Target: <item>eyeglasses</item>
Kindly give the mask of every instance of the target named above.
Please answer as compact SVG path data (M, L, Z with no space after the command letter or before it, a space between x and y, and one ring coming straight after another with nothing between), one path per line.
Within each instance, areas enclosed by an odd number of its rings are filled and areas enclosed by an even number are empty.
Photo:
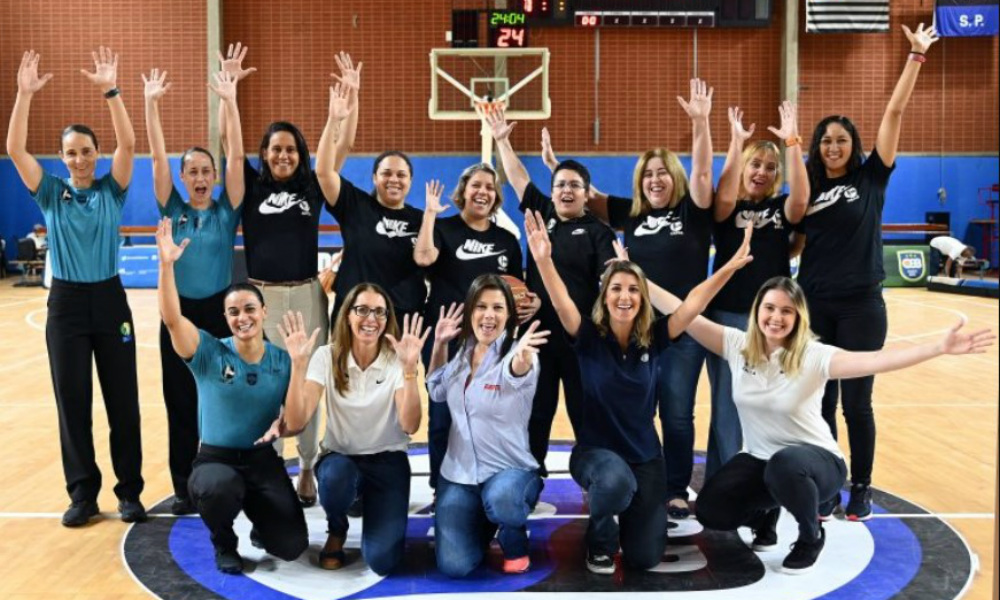
M585 189L584 183L577 181L558 181L553 184L553 188L561 190L567 188L573 191L579 191Z
M372 315L378 320L385 320L388 315L387 309L382 307L371 307L364 305L356 305L351 307L351 310L358 316L363 319L364 319Z

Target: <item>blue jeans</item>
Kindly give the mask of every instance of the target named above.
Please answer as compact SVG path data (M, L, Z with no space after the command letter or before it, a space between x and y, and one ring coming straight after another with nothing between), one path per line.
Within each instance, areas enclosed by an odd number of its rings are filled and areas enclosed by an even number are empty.
M688 499L687 489L692 475L694 455L694 406L698 380L707 351L688 334L684 334L661 353L658 374L659 413L662 429L664 466L666 475L667 499L679 498Z
M664 470L660 456L645 463L629 464L617 454L607 449L576 445L570 457L570 471L574 481L588 492L590 516L586 536L587 548L592 555L614 555L621 544L625 564L631 568L648 569L659 563L666 545L666 515ZM618 522L613 518L618 514Z
M331 453L324 456L316 466L319 498L328 520L328 533L342 537L346 535L348 528L347 510L360 493L364 495L361 554L371 570L380 575L385 575L402 562L409 507L410 478L411 472L406 452L394 451L369 455L346 455Z
M499 525L497 536L505 558L512 559L528 555L527 521L537 502L542 488L542 480L537 472L518 469L506 469L497 473L480 485L465 485L452 482L443 477L439 477L435 521L435 544L438 569L449 577L465 577L481 564L493 534Z
M732 374L727 361L722 357L709 352L706 360L709 380L711 387L711 411L710 432L706 460L705 480L711 478L720 468L741 451L743 442L741 424L732 393ZM749 313L738 313L719 310L710 310L707 315L709 319L721 325L736 328L746 332Z

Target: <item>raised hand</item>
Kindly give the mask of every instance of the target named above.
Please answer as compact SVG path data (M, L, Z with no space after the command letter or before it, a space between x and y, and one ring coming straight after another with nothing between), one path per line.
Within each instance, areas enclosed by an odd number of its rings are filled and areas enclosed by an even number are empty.
M277 323L277 329L284 342L285 348L293 363L307 364L311 356L313 348L320 331L319 327L315 328L311 336L307 337L305 329L304 319L301 312L288 311L282 318L282 323Z
M532 362L532 357L538 353L541 346L547 343L547 338L550 334L550 331L536 331L541 323L537 320L532 322L528 328L520 337L513 351L513 358L511 367L515 374L522 375L526 373L530 370Z
M992 346L996 337L989 328L970 333L961 333L960 331L966 323L966 318L961 318L957 324L950 328L941 342L940 347L943 354L961 355L966 354L981 354L985 352L985 348Z
M555 154L552 146L550 134L547 128L543 127L541 131L541 143L543 163L553 169L558 164L558 160Z
M477 104L476 110L482 120L487 123L495 140L499 142L508 139L511 132L517 123L507 123L505 116L505 111L502 105L494 105L490 104L487 109Z
M172 85L172 83L165 83L167 72L154 68L148 77L144 74L141 75L144 83L144 95L147 101L156 102L165 95Z
M452 303L447 312L447 314L443 305L440 309L439 318L435 328L435 343L447 343L456 338L461 331L463 304Z
M190 238L185 238L178 246L174 241L172 233L172 220L168 217L164 217L158 224L157 231L155 236L156 240L159 259L161 265L169 265L174 263L181 258L185 249L190 242Z
M754 228L752 224L744 228L744 238L739 248L733 256L720 270L736 271L742 268L753 260L753 256L750 253L750 244Z
M224 71L220 71L213 74L214 84L209 82L208 87L222 100L235 102L237 94L237 80L236 76L229 72Z
M238 42L234 45L230 43L225 57L220 50L217 54L220 64L220 69L234 76L237 83L239 81L258 70L253 67L246 69L242 69L242 63L248 51L248 47Z
M691 119L702 118L707 118L711 111L714 88L708 87L707 83L700 79L696 78L690 80L690 99L686 102L682 96L677 96L677 100Z
M32 49L23 54L17 77L18 92L24 94L33 94L41 89L53 76L51 73L38 77L38 64L40 60L40 54L35 53Z
M911 45L911 52L924 54L932 44L939 40L938 34L933 26L925 28L924 23L920 23L916 31L912 31L904 24L902 28Z
M615 252L615 257L604 262L606 267L615 262L622 261L626 262L630 261L627 249L617 238L613 240L612 245Z
M425 191L426 195L425 204L425 212L431 213L437 215L451 208L451 205L441 205L441 199L444 189L443 184L437 180L431 180L425 184Z
M98 52L92 52L95 68L93 73L89 72L84 69L80 70L92 83L100 88L102 92L106 92L116 87L118 59L118 55L113 53L110 48L100 46Z
M335 61L340 72L340 76L331 72L331 76L350 90L358 91L360 87L360 75L363 63L359 62L355 68L350 55L342 51L337 55L335 55Z
M347 118L351 111L349 92L349 88L340 82L330 87L329 116L336 121L342 121Z
M430 333L430 328L423 329L423 317L417 313L410 315L404 315L402 333L399 340L390 334L386 334L386 339L390 342L405 373L413 373L420 361L421 351Z
M793 103L786 100L778 107L780 118L780 130L769 125L768 130L777 137L783 140L787 140L798 136L797 119L797 106Z
M517 318L518 324L523 324L535 316L541 306L541 301L539 295L529 291L526 294L516 306Z
M551 258L552 245L549 236L544 220L540 212L527 210L525 213L525 227L527 236L527 240L529 249L536 261L539 261Z
M753 134L755 130L755 124L750 124L749 129L744 128L742 121L744 113L739 107L728 107L728 117L730 124L730 129L732 138L742 143L746 142Z

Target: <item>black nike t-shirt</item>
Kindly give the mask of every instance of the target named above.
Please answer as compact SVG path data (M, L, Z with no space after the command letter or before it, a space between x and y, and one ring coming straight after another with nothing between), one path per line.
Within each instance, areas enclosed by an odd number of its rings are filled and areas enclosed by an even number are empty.
M713 271L717 271L732 258L743 242L745 228L752 223L754 230L750 245L753 261L734 273L732 277L714 298L710 306L715 309L738 313L749 313L756 294L763 283L775 276L790 277L789 254L791 227L784 209L788 195L784 194L756 202L746 199L738 200L730 216L714 225L714 238L716 250Z
M525 190L519 207L522 212L528 210L539 211L544 218L552 244L552 260L582 318L588 319L599 293L601 276L605 269L605 263L616 256L612 245L616 235L608 226L588 213L581 217L560 221L551 197L544 195L534 184L530 183ZM529 255L527 273L527 287L541 297L542 307L539 312L539 319L545 329L563 330L546 291L533 257Z
M318 228L321 208L325 200L314 171L306 179L281 182L263 182L258 172L248 161L244 161L245 197L243 207L243 233L248 277L267 282L300 281L316 277L318 268Z
M422 311L427 291L424 279L424 270L414 262L413 251L422 219L422 212L406 203L399 209L386 208L371 194L360 190L345 178L341 178L340 194L335 206L326 208L340 225L344 248L344 254L334 286L337 296L335 309L339 310L341 301L355 285L364 282L376 284L386 289L398 315Z
M706 279L712 227L712 210L697 207L690 195L685 195L676 207L655 209L641 216L630 216L633 199L613 196L608 196L607 207L611 227L624 230L624 241L631 260L640 266L651 281L683 300L693 288Z
M812 191L806 215L796 229L807 236L797 280L808 298L832 299L867 292L877 287L885 277L882 250L882 214L887 186L895 165L887 167L874 149L861 167L841 177L830 179L825 178Z
M439 251L438 260L427 270L431 288L427 308L427 319L436 321L441 306L448 307L452 302L463 303L472 283L479 275L488 274L510 275L523 279L523 258L519 241L512 233L492 222L487 230L481 231L469 227L458 214L450 217L437 219L434 228L434 245Z

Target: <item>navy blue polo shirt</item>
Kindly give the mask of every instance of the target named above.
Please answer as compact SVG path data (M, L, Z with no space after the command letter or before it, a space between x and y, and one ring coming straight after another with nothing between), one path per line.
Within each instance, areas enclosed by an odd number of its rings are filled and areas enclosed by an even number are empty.
M651 347L641 348L633 339L624 354L612 333L602 335L590 319L583 318L576 337L572 342L580 368L583 393L583 424L577 441L582 445L612 450L630 464L645 463L661 455L660 441L654 426L654 418L657 410L656 375L659 356L669 345L668 316L654 321Z

